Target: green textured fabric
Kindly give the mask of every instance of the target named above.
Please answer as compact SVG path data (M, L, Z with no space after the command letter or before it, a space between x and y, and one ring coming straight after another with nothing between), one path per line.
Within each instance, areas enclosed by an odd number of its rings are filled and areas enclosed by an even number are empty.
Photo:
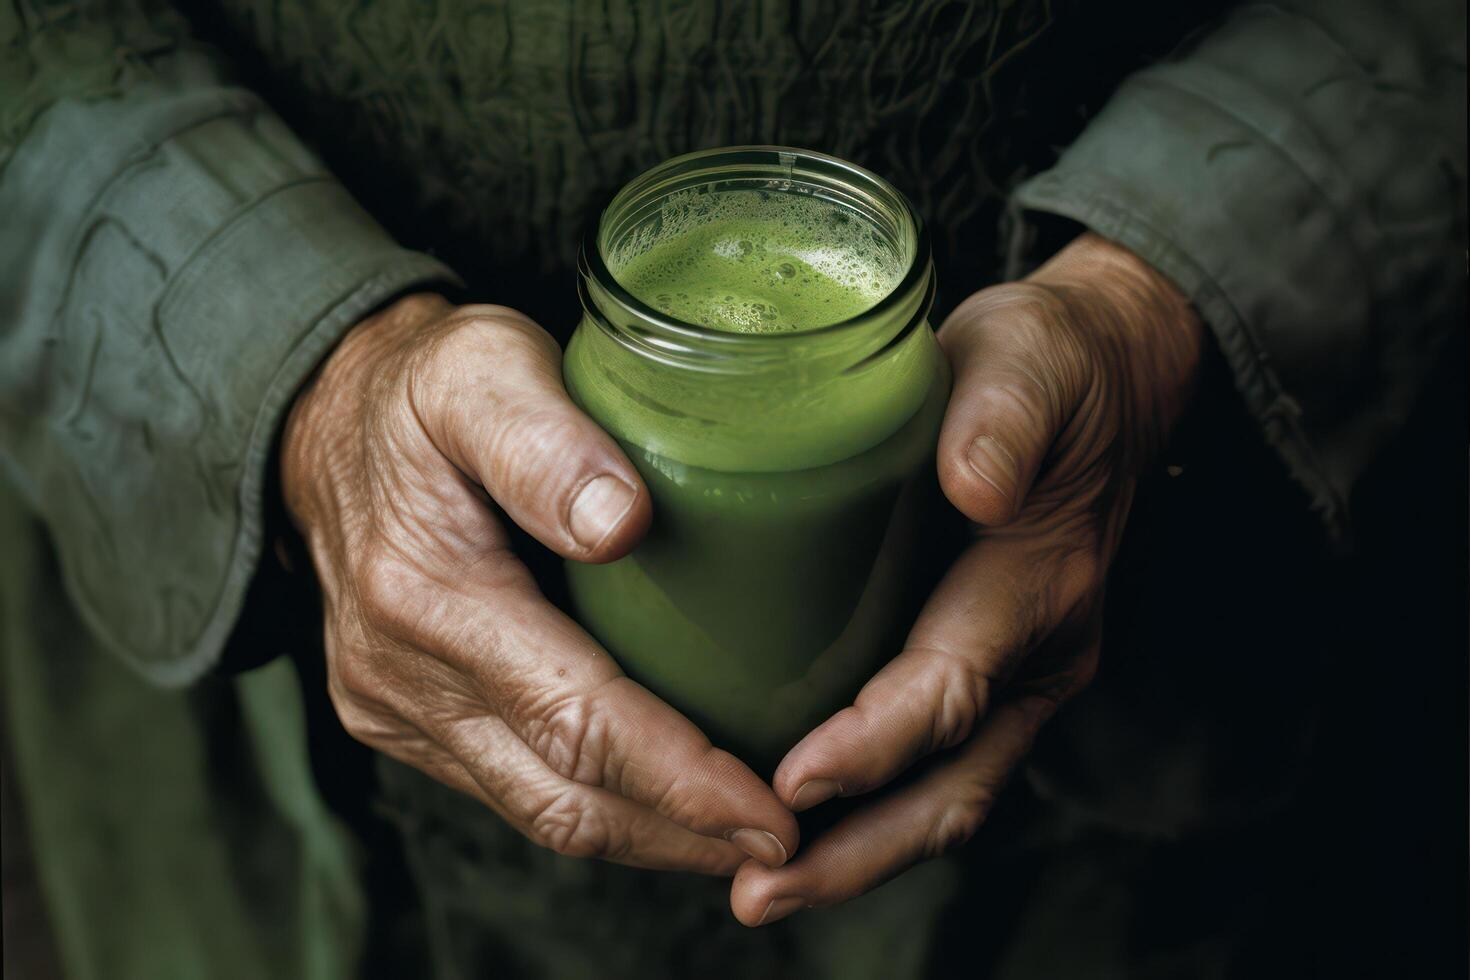
M0 539L5 542L5 561L0 563L0 643L8 736L28 811L31 836L66 975L79 980L316 977L355 977L364 918L352 839L324 809L316 795L305 749L301 695L288 659L235 678L210 678L181 693L153 687L116 661L82 623L57 585L59 572L46 532L4 483L0 483Z
M287 661L235 679L210 679L181 693L162 690L197 681L218 661L260 560L268 456L290 397L341 333L380 303L408 287L454 282L443 264L400 248L363 212L255 95L229 85L212 54L187 42L183 21L162 5L19 6L3 14L6 83L0 87L0 446L5 694L8 732L69 977L354 977L362 927L362 898L349 838L322 807L308 767L300 692Z
M941 251L977 265L991 261L994 214L1024 144L1014 128L989 134L1029 105L1018 90L1033 69L1056 25L1077 18L1076 2L911 0L859 3L840 0L648 3L644 0L502 3L468 0L404 3L363 0L301 0L295 3L220 0L209 19L215 31L255 67L262 87L298 130L314 138L331 167L405 243L442 252L471 283L494 291L497 302L540 300L551 282L570 316L576 301L565 279L590 217L627 179L669 157L709 146L773 142L816 148L864 163L905 189L933 222ZM1047 110L1033 138L1044 141L1060 115Z
M115 94L62 97L37 117L0 172L0 207L9 233L0 238L0 306L5 318L0 375L0 434L11 479L52 532L69 596L100 642L162 685L187 684L212 665L233 625L259 554L265 459L287 400L341 333L386 298L413 284L452 281L452 273L431 259L404 251L378 229L257 97L226 84L203 53L187 48L142 62L143 52L123 47ZM32 49L44 47L52 33L35 33Z
M871 165L914 196L934 231L941 284L951 302L1001 275L995 230L1008 186L1050 159L1111 87L1089 56L1118 68L1154 49L1134 26L1082 43L1099 18L1080 3L1012 2L493 3L477 0L200 4L186 20L159 0L83 4L20 2L0 11L0 593L6 720L66 968L74 977L343 977L361 973L366 910L353 834L323 804L302 715L325 709L325 695L282 658L238 676L218 670L226 641L281 610L246 606L247 588L261 579L269 452L293 392L345 329L398 292L456 283L443 255L480 299L519 305L564 336L575 318L570 260L596 203L641 169L673 154L727 142L809 144ZM1214 328L1247 404L1335 527L1362 462L1394 431L1433 353L1430 341L1464 258L1463 11L1353 3L1245 9L1171 60L1127 83L1058 165L1021 189L1018 205L1087 223L1148 256L1190 292ZM998 867L938 862L849 907L750 934L729 919L722 885L561 859L535 850L486 812L415 773L383 762L381 806L399 828L424 904L436 974L916 976L968 928L955 911ZM1114 964L1095 975L1142 976L1111 936L1061 952L1041 924L1080 913L1031 895L1008 977L1057 975L1057 963ZM303 620L292 643L309 650L321 624ZM1096 881L1058 893L1091 896Z

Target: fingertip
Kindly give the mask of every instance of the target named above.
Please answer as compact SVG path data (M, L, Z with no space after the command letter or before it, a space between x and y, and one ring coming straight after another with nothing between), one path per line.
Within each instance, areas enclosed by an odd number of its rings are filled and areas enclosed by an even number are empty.
M842 784L822 771L832 767L822 765L820 759L809 759L806 751L799 752L794 749L778 769L772 781L773 788L782 802L794 813L804 812L841 794Z
M751 828L740 828L726 834L726 839L754 859L771 868L779 867L786 863L788 856L787 850L777 837L768 831Z
M810 733L787 754L778 767L772 781L773 788L784 804L794 813L804 812L847 792L863 792L869 775L866 768L872 757L872 747L861 710L853 705L840 711Z
M629 553L647 531L651 522L652 510L648 492L640 480L611 472L603 472L588 480L575 491L569 504L565 523L570 536L580 550L573 557L586 563L601 564L617 560Z
M777 864L767 864L772 868L782 866L796 854L801 841L799 824L794 814L782 800L776 799L778 810L773 816L776 826L772 834L785 853Z
M804 781L791 795L789 805L794 812L803 812L841 795L843 791L842 784L837 780L819 777Z
M998 526L1011 522L1019 512L1021 502L1020 471L1016 455L999 440L987 433L964 439L948 439L938 458L938 474L941 488L949 502L970 520L988 526Z
M800 828L795 815L767 782L736 756L722 749L713 747L708 750L707 786L718 787L719 801L712 809L707 801L701 808L711 815L710 819L724 822L723 836L769 868L781 867L796 854L801 841Z
M749 862L736 873L731 892L731 910L742 925L752 928L770 925L803 909L812 908L814 904L793 888L795 882L791 875L780 875L762 867L757 862Z
M769 909L775 897L772 891L772 877L771 870L752 858L742 864L732 880L730 899L731 910L737 920L746 927L755 928L764 924Z
M471 480L478 483L517 525L565 559L604 564L626 555L647 530L652 512L648 491L637 471L615 440L571 400L562 381L560 348L546 332L522 314L508 308L485 306L460 309L457 327L442 339L410 381L410 401L434 447Z
M813 765L818 761L810 758L812 744L820 745L823 731L832 723L830 718L809 733L783 757L771 779L771 786L782 803L793 812L800 812L795 804L801 788L813 778Z

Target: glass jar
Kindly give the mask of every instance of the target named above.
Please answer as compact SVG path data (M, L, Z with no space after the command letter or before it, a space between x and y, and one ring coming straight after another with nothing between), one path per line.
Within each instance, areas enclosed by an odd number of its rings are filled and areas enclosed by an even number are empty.
M900 597L916 554L913 502L923 496L917 484L933 481L933 453L949 387L948 368L927 321L935 285L928 238L914 210L898 191L873 173L827 155L779 147L738 147L699 152L667 161L627 184L606 209L582 249L578 286L585 315L564 356L565 383L574 400L619 441L649 486L654 513L651 530L631 555L607 565L567 563L569 586L577 617L617 658L628 674L696 721L714 742L768 772L803 734L844 705L902 642L908 616ZM672 228L695 229L749 205L771 217L801 213L801 254L816 264L854 254L892 271L892 289L859 314L824 326L770 333L733 332L675 320L624 287L617 274ZM724 241L714 226L704 245L750 250L745 240Z

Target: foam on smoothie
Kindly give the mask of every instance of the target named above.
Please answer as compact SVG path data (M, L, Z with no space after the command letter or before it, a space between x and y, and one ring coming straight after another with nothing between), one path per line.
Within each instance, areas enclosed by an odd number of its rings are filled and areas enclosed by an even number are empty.
M607 254L609 269L624 288L659 311L682 321L731 332L763 333L805 330L843 321L869 309L896 287L903 275L903 262L879 232L853 212L807 194L745 190L724 192L688 191L668 196L660 205L657 216L635 229Z

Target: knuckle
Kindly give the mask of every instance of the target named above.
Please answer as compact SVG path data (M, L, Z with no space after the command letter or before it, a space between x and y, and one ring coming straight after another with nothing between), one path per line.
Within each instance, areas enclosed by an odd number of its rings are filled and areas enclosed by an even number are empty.
M938 669L929 674L929 690L925 701L932 706L928 751L936 751L955 746L969 738L977 721L986 710L990 689L989 679L968 657L942 649Z
M924 856L929 859L935 858L969 841L982 825L989 811L993 798L988 792L977 790L967 798L951 802L942 807L931 825L924 847Z
M354 582L357 593L357 612L370 633L395 633L403 622L403 595L412 588L403 569L394 561L367 561L359 571Z
M707 816L710 803L709 788L739 785L744 764L728 752L709 746L698 759L656 791L652 809L677 824L692 826L700 824Z
M578 858L617 858L626 855L631 845L627 836L599 807L591 806L579 791L559 794L538 810L530 822L529 836L538 845L564 856Z
M461 308L452 329L446 337L446 353L454 357L472 356L492 350L498 359L522 356L544 359L556 345L548 334L522 313L505 306L481 304Z
M581 430L576 418L561 404L544 403L536 405L522 405L507 413L491 438L491 458L493 470L489 477L500 491L524 497L528 500L544 500L562 481L581 472L579 467L565 465L574 461L580 447ZM556 460L559 465L546 465L549 460Z
M1034 340L1051 333L1065 316L1067 307L1064 297L1058 290L1032 282L1021 281L1007 284L996 294L996 308L1007 314L1006 329L1009 334L1025 340Z
M997 370L1002 372L1001 389L1010 389L1016 403L1007 406L999 395L996 407L1029 410L1040 420L1049 420L1082 382L1088 359L1069 315L1066 299L1053 289L1029 283L1014 283L977 293L956 310L948 343L961 371L967 366L992 377Z
M607 757L607 727L589 698L581 694L558 699L532 712L525 740L553 771L565 778L581 783L600 786L605 784L604 763Z
M377 697L380 681L376 668L369 657L359 652L354 651L345 653L336 659L332 669L334 694L340 694L344 702L373 699Z
M954 334L970 334L995 332L996 337L1007 342L1034 340L1041 334L1047 333L1063 311L1062 299L1052 290L1027 282L1013 282L984 289L972 294L956 307L946 322L944 329Z
M477 329L516 331L523 333L540 330L527 316L514 308L499 304L478 303L464 305L457 310L458 320Z
M472 555L451 565L453 576L463 580L472 580L486 589L508 599L513 597L540 596L540 591L534 575L510 545L497 541L473 542ZM493 644L497 638L493 635L481 637L483 641Z
M506 307L492 306L463 307L433 332L422 337L407 367L411 402L430 413L453 403L457 393L472 387L476 390L494 392L496 380L506 367L522 363L529 357L541 362L548 355L546 344L556 345L544 332L519 313Z
M1046 428L1056 416L1055 406L1057 401L1044 377L1038 373L1018 366L1009 371L1003 380L986 384L976 392L975 398L982 412L988 417L1017 420L1026 423L1032 428Z
M357 600L357 610L364 624L370 631L395 636L410 630L418 618L417 609L424 585L422 574L404 559L381 549L371 549L358 564L353 579Z

